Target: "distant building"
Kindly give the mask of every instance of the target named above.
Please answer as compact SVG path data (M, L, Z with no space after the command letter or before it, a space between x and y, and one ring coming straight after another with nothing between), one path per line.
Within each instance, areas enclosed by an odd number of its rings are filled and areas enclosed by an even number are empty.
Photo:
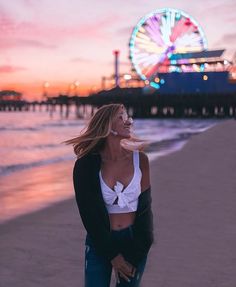
M4 90L0 91L0 101L21 101L22 99L22 93L14 91L15 90Z

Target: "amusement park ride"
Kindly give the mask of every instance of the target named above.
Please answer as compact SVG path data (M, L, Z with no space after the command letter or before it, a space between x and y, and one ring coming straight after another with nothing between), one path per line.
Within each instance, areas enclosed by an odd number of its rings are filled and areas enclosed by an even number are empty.
M153 12L143 17L134 28L130 40L129 45L130 59L137 76L143 81L145 86L158 91L163 94L180 93L227 93L236 92L236 70L232 62L222 58L224 50L208 50L206 37L200 25L190 16L184 12L176 9L164 8Z

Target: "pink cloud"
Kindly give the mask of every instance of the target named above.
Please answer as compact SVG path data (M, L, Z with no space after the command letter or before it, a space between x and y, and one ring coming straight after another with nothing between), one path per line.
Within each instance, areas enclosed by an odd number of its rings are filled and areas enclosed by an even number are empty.
M132 32L134 28L134 26L129 26L131 27L126 27L120 28L117 32L118 34L131 35Z
M131 63L129 62L124 61L120 61L119 64L121 66L126 67L130 67L131 65ZM114 66L114 61L111 61L106 64L113 66Z
M236 33L230 33L228 34L224 34L221 39L217 41L214 45L218 46L221 45L226 46L227 44L227 46L235 44L234 45L236 44Z
M222 43L233 44L233 43L236 44L236 33L230 33L232 34L227 34L223 35L222 39L221 40Z
M53 49L57 48L57 46L52 44L47 44L36 40L24 39L12 39L10 38L2 40L0 36L0 50L3 50L13 48L17 48L24 47L22 48L29 47L44 49Z
M27 6L33 6L36 2L33 0L23 0L23 3Z
M22 67L13 66L9 65L2 65L4 66L0 66L0 73L15 73L15 72L27 70L26 68Z
M235 2L224 1L224 4L220 3L216 4L215 3L214 1L212 6L212 2L209 3L207 9L205 9L202 13L202 17L209 17L210 20L214 16L220 19L222 21L226 21L228 22L235 21L236 19L234 11L235 11Z
M62 41L65 41L69 39L82 38L87 40L89 39L93 40L104 39L109 37L108 29L120 21L120 16L114 15L110 15L102 19L96 21L85 23L81 25L76 25L70 26L66 25L62 26L58 22L53 25L40 24L31 22L18 22L13 19L5 14L0 13L0 34L2 38L7 40L9 38L24 39L26 40L18 40L14 42L17 45L19 41L22 41L23 44L33 46L45 48L51 48ZM46 40L50 44L43 44ZM10 41L13 43L14 41Z
M227 19L227 22L234 24L236 23L236 17L234 14L233 16L229 16Z
M91 59L88 59L80 57L75 57L77 58L73 58L69 61L71 62L76 63L87 63L92 62Z
M225 2L224 4L214 4L211 6L210 4L207 10L211 12L212 13L217 13L226 14L226 15L230 13L230 14L234 14L235 6L235 2L229 3Z
M82 37L88 39L94 40L94 38L98 39L99 38L106 38L109 34L107 31L113 26L118 23L121 19L121 17L117 15L110 15L98 21L97 21L85 23L84 24L77 27L78 26L55 27L54 31L53 31L55 35L62 36L66 38L69 37ZM51 31L48 32L51 33Z
M89 64L87 63L91 63L95 62L93 60L80 57L76 58L74 58L70 60L70 62L77 63L82 63L80 64L84 63ZM112 66L114 65L114 61L106 61L96 60L96 63L102 65L107 65ZM129 67L131 66L130 62L122 61L120 61L119 64L120 66Z

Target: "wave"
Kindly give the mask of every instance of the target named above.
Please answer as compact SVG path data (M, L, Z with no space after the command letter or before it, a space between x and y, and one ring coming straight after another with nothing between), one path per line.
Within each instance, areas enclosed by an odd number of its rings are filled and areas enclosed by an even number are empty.
M30 147L28 146L22 146L18 148L20 149L40 149L51 148L55 148L53 149L57 148L61 148L60 143L56 143L58 144L41 144L31 145Z
M186 143L188 138L191 136L189 135L188 137L186 136L182 138L169 139L161 140L163 141L152 142L147 146L146 151L150 153L151 152L160 152L164 150L171 151L169 150L174 149L175 151L175 146L179 144L180 143Z
M46 123L39 125L42 127L71 127L73 126L80 127L84 126L84 122L79 122L79 120L75 120L77 121L62 122Z
M136 133L135 133L138 137L142 139L142 138L152 142L155 142L164 143L165 141L188 139L190 136L198 134L205 131L210 128L214 126L216 124L211 124L209 125L204 125L197 127L182 127L174 128L170 127L167 129L164 127L159 127L161 126L156 127L148 126L141 129ZM152 133L151 131L156 129L157 133Z
M181 130L181 132L177 133L175 137L166 138L162 140L158 141L150 141L150 143L147 147L146 150L148 153L152 153L157 155L157 157L169 154L175 151L179 150L188 142L189 138L193 136L203 132L214 126L215 125L211 125L206 127L195 130L184 130L186 131Z
M4 176L9 174L10 173L17 172L26 169L28 169L36 167L48 165L53 163L57 163L69 160L71 160L75 159L75 157L72 153L72 155L66 155L43 160L34 161L34 162L16 164L10 165L0 166L0 176ZM164 154L170 153L176 150L177 145L180 143L184 143L187 141L185 136L184 138L166 139L167 140L149 142L150 143L146 149L146 152L150 154L153 153L157 153L161 155ZM41 147L45 149L45 146Z
M15 145L14 148L18 150L26 150L26 151L30 150L35 151L35 149L43 150L44 149L53 148L53 149L57 148L61 148L61 144L59 141L58 143L52 144L43 144L27 145ZM12 151L12 147L8 146L0 147L0 152L4 153L5 152L10 152Z
M49 122L45 123L37 124L34 126L20 126L14 125L4 126L0 126L0 131L37 131L42 130L46 128L55 128L62 127L60 128L66 127L64 128L71 127L75 127L82 128L84 125L84 121L83 121L75 120L77 121L72 121L62 122L64 121L58 122Z
M37 131L40 129L37 127L16 127L12 126L14 127L8 126L2 126L1 128L0 126L0 131Z
M9 174L15 172L19 171L36 167L38 167L61 162L75 159L76 158L72 155L66 155L64 156L58 157L42 160L32 162L28 163L16 164L12 165L0 166L0 176L4 176Z
M205 125L200 125L197 127L186 126L183 128L168 129L168 131L163 130L163 134L159 127L154 127L158 134L151 134L152 126L147 125L140 129L140 131L137 135L147 139L151 143L147 146L146 151L149 155L153 156L155 155L160 156L168 154L180 149L181 149L191 136L201 133L217 124L215 123L209 123ZM40 159L33 162L17 164L8 165L0 166L0 176L6 175L10 173L19 171L23 169L27 169L41 166L65 161L74 159L74 154L67 154L62 156L56 156L49 159L41 160ZM41 144L27 146L16 147L22 149L32 149L36 148L42 150L49 148L59 148L62 146L56 144L49 143L45 144Z

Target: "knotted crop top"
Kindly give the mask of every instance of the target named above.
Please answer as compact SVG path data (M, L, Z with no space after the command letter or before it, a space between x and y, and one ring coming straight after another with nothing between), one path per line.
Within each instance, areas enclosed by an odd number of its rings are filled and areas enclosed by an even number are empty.
M116 213L122 213L133 212L137 210L138 202L138 198L141 193L141 181L142 173L139 166L139 151L133 151L133 156L134 174L132 179L125 189L124 186L121 182L117 181L114 187L114 190L109 187L104 181L102 177L101 169L99 173L102 194L107 210L109 214ZM116 202L118 203L113 203Z

